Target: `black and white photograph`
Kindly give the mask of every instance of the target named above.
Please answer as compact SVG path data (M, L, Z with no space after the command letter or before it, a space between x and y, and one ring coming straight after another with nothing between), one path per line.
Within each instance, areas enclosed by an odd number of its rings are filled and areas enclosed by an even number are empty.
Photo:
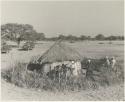
M124 0L57 0L1 0L0 3L1 15L0 19L1 23L1 69L1 101L125 101L124 90Z

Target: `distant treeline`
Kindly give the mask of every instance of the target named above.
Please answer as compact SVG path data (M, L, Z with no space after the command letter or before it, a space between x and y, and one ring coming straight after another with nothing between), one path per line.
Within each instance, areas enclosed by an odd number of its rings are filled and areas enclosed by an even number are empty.
M7 39L20 42L20 41L25 40L33 40L38 41L43 40L54 41L59 39L75 41L90 40L124 40L124 36L114 36L112 35L107 37L102 34L98 34L94 37L84 35L80 34L82 35L78 37L77 36L69 35L66 36L62 34L56 37L47 38L44 33L39 33L34 29L32 25L26 24L9 23L8 23L7 24L1 25L1 35L2 39Z
M79 37L71 35L66 36L62 35L60 35L57 37L45 38L45 40L53 40L51 41L60 39L67 40L76 41L89 40L124 40L124 36L110 36L106 37L102 34L98 34L94 37L82 35Z

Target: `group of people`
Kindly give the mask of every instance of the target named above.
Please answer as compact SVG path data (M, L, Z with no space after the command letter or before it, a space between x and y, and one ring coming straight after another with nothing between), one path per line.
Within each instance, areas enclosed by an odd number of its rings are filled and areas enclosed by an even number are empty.
M111 66L111 68L115 68L114 67L116 63L116 60L114 56L113 56L110 60L108 56L106 56L106 62L108 66Z
M50 73L54 79L59 79L63 77L66 81L68 77L73 76L79 76L77 75L81 74L86 77L88 71L89 75L90 74L92 73L89 73L95 69L90 70L88 70L92 68L82 68L81 62L79 61L65 61L63 62L55 62L50 64L46 64L46 67L43 69L47 70L46 73ZM115 57L110 58L107 56L106 56L104 61L102 62L107 66L113 68L114 68L115 64L116 64L116 60ZM89 59L87 60L87 64L89 67L93 67L93 60ZM43 72L45 72L44 70Z
M58 76L59 79L63 77L66 81L67 79L68 78L72 76L77 76L78 75L80 70L81 70L81 63L78 61L66 61L62 63L60 62L56 63L58 62L54 63L52 63L51 66L51 72L53 72L52 75L53 73L53 77L55 80Z
M108 67L114 68L114 67L116 64L116 60L114 56L111 58L110 59L107 55L105 58L104 64ZM90 59L88 59L87 62L88 62L88 66L91 64L92 60Z

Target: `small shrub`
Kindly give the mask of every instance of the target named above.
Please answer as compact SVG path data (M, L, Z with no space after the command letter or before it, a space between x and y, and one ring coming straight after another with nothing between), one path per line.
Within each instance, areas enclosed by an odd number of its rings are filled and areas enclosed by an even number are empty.
M105 44L103 42L99 42L98 44Z

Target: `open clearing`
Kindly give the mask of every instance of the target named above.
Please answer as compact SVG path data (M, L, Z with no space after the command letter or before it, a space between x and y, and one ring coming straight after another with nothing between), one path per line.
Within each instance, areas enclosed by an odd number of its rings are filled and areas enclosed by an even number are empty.
M124 96L124 92L123 88L124 88L122 84L118 85L116 85L104 88L100 88L99 90L89 90L77 92L67 92L63 93L59 92L54 93L46 91L40 92L33 89L26 89L17 87L11 84L7 83L3 80L1 80L1 88L2 100L17 100L15 101L22 100L33 100L31 101L40 100L56 100L61 101L66 100L68 101L77 100L81 101L86 100L92 101L91 100L114 100L123 100ZM66 42L66 44L76 49L82 56L90 58L96 58L105 57L106 55L110 57L115 56L118 61L119 59L124 69L124 46L123 41L113 41L110 45L108 41L82 41L84 42L80 42L70 43ZM32 56L40 54L42 54L55 42L37 42L37 43L34 49L30 51L19 51L15 48L7 54L2 54L1 57L2 70L6 69L16 61L24 62L28 62ZM103 44L98 44L101 42Z

